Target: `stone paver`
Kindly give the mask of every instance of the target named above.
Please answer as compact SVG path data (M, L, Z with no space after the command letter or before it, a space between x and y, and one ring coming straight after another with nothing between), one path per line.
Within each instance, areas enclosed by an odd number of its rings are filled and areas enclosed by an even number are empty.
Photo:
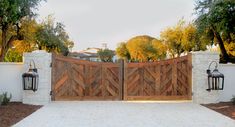
M17 127L235 127L235 121L227 117L206 108L202 106L188 102L180 103L170 103L148 102L136 102L106 101L81 101L79 102L76 101L72 102L53 102L45 106L26 118L21 121L14 126Z

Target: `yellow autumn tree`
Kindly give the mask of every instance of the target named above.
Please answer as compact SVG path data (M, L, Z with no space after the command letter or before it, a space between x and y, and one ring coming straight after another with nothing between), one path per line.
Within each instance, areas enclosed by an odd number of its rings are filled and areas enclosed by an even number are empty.
M180 53L186 53L193 50L196 51L201 50L205 50L206 48L207 42L203 41L201 41L201 39L197 33L196 28L193 23L187 23L183 20L180 20L175 26L166 28L166 29L161 32L160 37L162 41L163 41L167 48L167 50L169 54L172 58L177 57L178 57L182 54Z
M165 52L161 50L160 50L158 45L162 45L160 41L155 38L145 35L141 36L137 36L131 39L126 43L126 47L130 55L131 62L132 61L144 62L149 61L155 61L161 59L163 59L165 57L162 52Z

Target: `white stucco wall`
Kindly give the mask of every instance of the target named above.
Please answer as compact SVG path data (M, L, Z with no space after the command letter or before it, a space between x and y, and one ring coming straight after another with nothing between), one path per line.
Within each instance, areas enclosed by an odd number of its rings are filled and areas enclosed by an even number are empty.
M52 57L51 53L47 53L46 51L41 50L39 51L35 51L31 53L24 53L24 71L28 71L29 65L30 65L30 61L33 60L35 63L38 70L39 78L38 90L34 92L30 90L24 90L23 93L23 103L28 104L40 105L44 105L50 102L51 100L50 92L51 90L51 68L50 66L52 61Z
M207 70L210 63L210 62L215 61L219 62L219 53L217 52L199 51L201 52L192 52L192 67L193 65L192 72L192 82L193 102L196 103L204 104L209 103L214 103L219 102L220 94L221 91L212 91L208 92L206 89L208 88L208 80L206 70ZM213 66L212 64L211 68Z
M22 79L23 67L23 63L15 63L1 62L0 65L0 93L7 92L12 94L12 98L11 101L15 101L20 102L22 101Z
M220 64L219 67L219 71L224 74L225 78L224 86L224 90L222 91L221 92L220 99L218 100L223 101L230 101L232 97L232 95L235 95L235 64Z

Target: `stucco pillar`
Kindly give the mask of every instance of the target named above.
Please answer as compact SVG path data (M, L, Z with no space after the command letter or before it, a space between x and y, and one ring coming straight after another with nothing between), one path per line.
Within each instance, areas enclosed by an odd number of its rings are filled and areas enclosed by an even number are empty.
M219 53L217 52L201 51L199 52L192 52L192 67L193 65L192 72L192 82L193 102L196 103L202 104L213 103L219 102L220 91L212 91L208 92L206 89L208 88L208 83L206 70L207 70L210 63L210 62L214 61L219 62ZM211 69L214 69L214 65L213 66L212 64Z
M50 102L51 100L50 92L51 90L51 68L50 66L52 61L52 57L51 53L47 53L47 52L42 50L38 50L31 53L24 53L23 57L24 65L24 72L27 72L29 68L30 61L33 60L35 63L38 70L39 78L38 90L34 92L30 90L23 90L23 103L27 104L40 105L44 105Z

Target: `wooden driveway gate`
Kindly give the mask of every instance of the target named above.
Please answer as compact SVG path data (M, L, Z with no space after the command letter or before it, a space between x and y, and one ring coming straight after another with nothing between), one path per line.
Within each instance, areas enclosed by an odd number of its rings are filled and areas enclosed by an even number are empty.
M183 57L172 59L157 62L141 63L113 63L93 62L80 60L61 56L53 55L52 66L52 100L191 100L191 80L192 76L191 54Z
M121 69L120 64L108 63L97 62L93 62L64 57L60 56L53 55L52 68L52 99L55 100L120 100L122 97L122 81Z

